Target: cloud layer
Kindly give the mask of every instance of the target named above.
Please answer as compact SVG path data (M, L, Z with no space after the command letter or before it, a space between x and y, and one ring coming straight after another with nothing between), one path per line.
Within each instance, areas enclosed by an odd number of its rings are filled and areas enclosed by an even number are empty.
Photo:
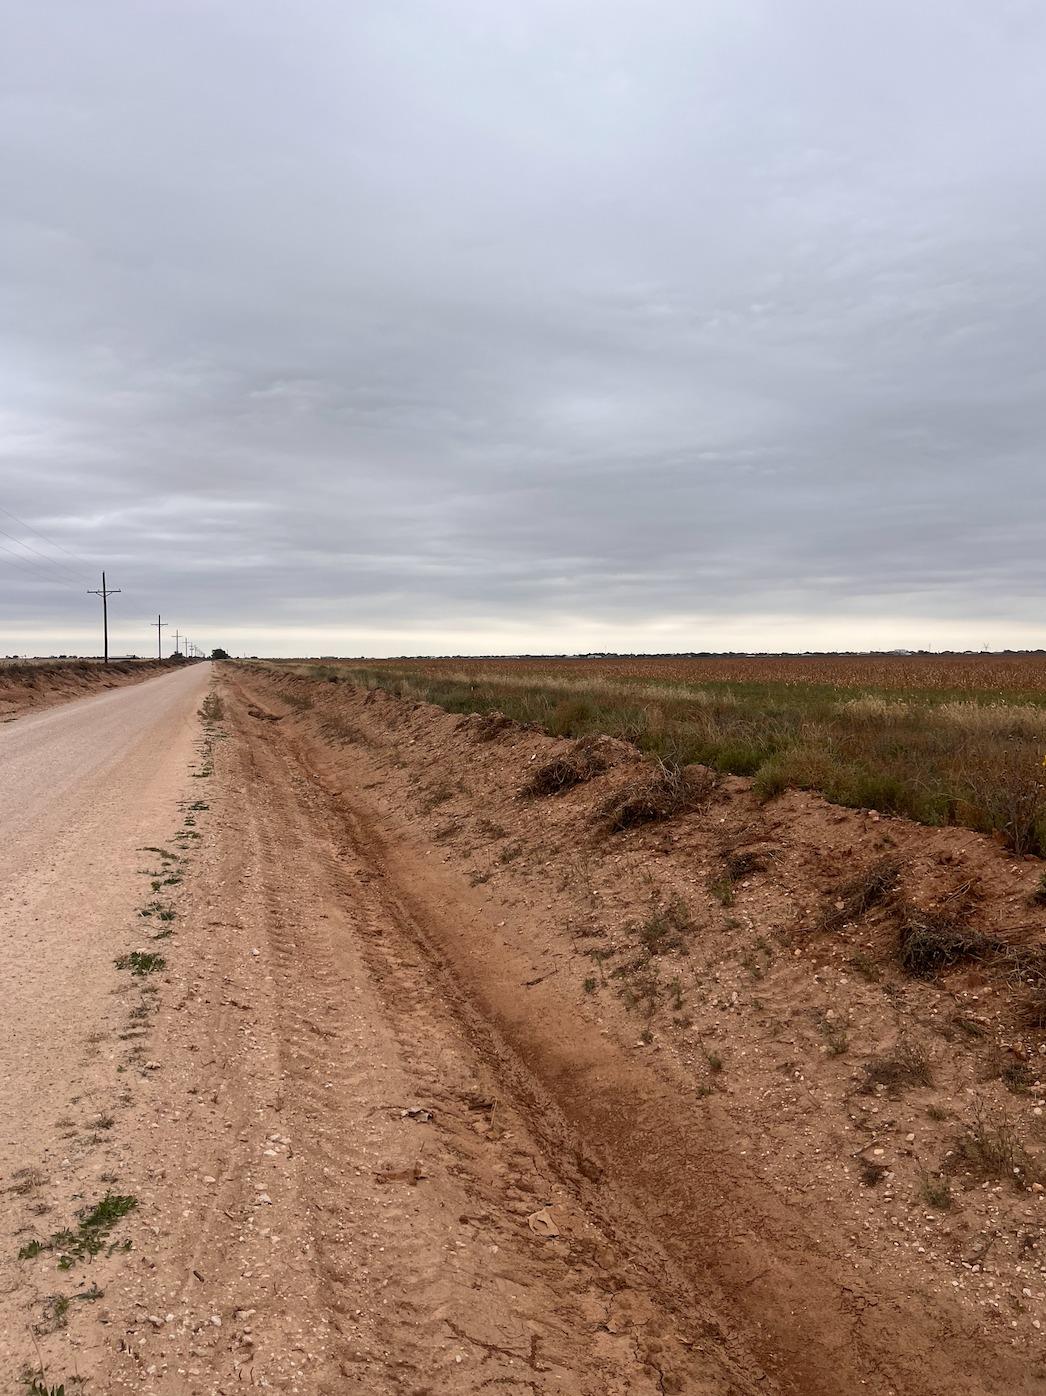
M10 8L0 62L0 332L2 505L68 552L0 514L0 651L92 646L96 603L81 593L103 564L122 593L113 615L122 647L146 651L149 616L161 610L201 642L262 653L1046 644L1043 478L1046 14L1034 3L743 3L407 0L382 5L63 1Z

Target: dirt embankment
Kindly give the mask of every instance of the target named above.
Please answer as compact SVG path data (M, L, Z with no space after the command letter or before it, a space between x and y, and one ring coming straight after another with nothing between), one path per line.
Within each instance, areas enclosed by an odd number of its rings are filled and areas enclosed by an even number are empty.
M94 693L139 681L172 670L171 662L138 660L112 662L106 666L98 661L70 661L0 663L0 722L13 720L24 712L51 706Z
M491 1070L549 1160L573 1154L573 1185L592 1189L584 1207L596 1207L666 1256L666 1287L704 1309L783 1391L1026 1392L1045 1390L1046 1242L1044 1215L1046 1068L1040 1031L1030 1024L1023 967L1040 951L1046 911L1035 899L1041 866L1009 861L995 845L964 830L933 831L794 794L760 806L745 781L696 782L661 819L640 824L648 769L628 747L605 745L594 754L494 718L462 718L342 684L227 670L259 749L291 751L363 866L363 881L379 879L412 954L436 976L466 1031L489 1033ZM546 769L555 758L584 767L576 784Z

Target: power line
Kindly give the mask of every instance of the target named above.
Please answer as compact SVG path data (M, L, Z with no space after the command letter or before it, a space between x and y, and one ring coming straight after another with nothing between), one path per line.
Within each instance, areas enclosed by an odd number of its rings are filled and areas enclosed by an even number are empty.
M68 585L63 581L59 582L50 577L38 575L35 571L30 571L30 567L25 564L26 559L21 562L13 561L9 557L0 556L0 562L23 571L34 580L39 581L43 580L51 585Z
M47 580L65 585L79 585L60 573L49 571L33 559L15 551L6 544L0 543L0 549L9 554L20 565L26 570L32 568L34 572L47 578Z
M5 531L0 528L0 535L9 539L25 550L43 559L56 570L65 574L78 586L82 580L63 564L49 557L44 553Z
M0 506L0 512L12 519L53 547L67 554L82 567L86 568L90 565L81 557L79 557L61 544L45 535L41 531L18 516L4 506Z

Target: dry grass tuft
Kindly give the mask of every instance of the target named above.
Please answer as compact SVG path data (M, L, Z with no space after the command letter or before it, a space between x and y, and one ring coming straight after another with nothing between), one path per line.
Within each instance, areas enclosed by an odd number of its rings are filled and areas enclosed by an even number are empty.
M772 855L753 849L735 849L724 854L724 863L727 877L733 882L738 881L755 873L764 871L766 867L766 859Z
M611 832L617 832L647 823L663 821L683 813L694 811L708 802L717 786L718 778L715 772L703 767L679 767L658 761L651 772L612 794L598 809L597 818Z
M845 924L859 920L873 907L890 902L895 896L900 870L895 860L887 858L879 861L840 888L830 900L820 918L820 928L826 930L837 930Z
M539 766L519 792L522 798L534 798L554 796L585 782L604 772L608 763L603 743L594 738L581 738L567 752Z
M652 955L674 950L685 953L696 929L690 911L682 899L676 895L663 907L656 908L642 924L632 924L625 929L637 936L646 951Z
M933 1082L932 1069L928 1058L921 1048L903 1038L890 1053L872 1059L865 1064L863 1081L858 1089L860 1094L873 1094L878 1087L895 1097L906 1089L918 1086L931 1086Z
M989 959L1003 948L998 941L966 925L960 912L944 909L924 911L907 902L899 906L898 956L901 968L912 977L930 979L940 972L964 961Z
M1042 1171L1037 1162L1029 1156L1017 1131L1001 1112L993 1111L982 1101L975 1101L970 1121L956 1142L950 1168L955 1171L963 1170L975 1181L992 1180L1008 1181L1022 1190L1040 1179Z

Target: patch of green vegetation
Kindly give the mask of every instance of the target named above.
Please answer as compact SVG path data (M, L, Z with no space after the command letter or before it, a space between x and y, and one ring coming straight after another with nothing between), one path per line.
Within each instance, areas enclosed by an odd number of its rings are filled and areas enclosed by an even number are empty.
M217 723L224 715L224 705L218 694L212 691L207 694L202 703L199 714L205 723Z
M994 684L990 676L960 675L954 686L884 688L854 686L841 670L839 683L774 680L702 680L603 676L596 665L584 673L547 662L529 672L490 664L441 672L438 665L339 666L344 680L365 688L382 688L414 701L428 701L455 713L499 713L568 738L613 735L672 765L700 764L720 771L753 776L757 793L769 801L791 788L815 790L840 805L905 815L930 825L960 824L1001 837L1016 854L1046 853L1046 776L1041 761L1046 729L1046 699L1036 680L1024 691ZM316 666L300 666L296 671L309 676Z
M46 1377L33 1376L26 1379L26 1385L25 1390L26 1396L73 1396L73 1390L72 1386L67 1387L66 1383L51 1384L47 1383Z
M724 907L729 907L733 905L735 900L734 884L731 878L725 873L721 875L709 878L706 885L712 896Z
M171 906L156 899L139 910L138 915L144 918L156 917L159 921L167 922L175 920L177 915L176 911Z
M651 955L661 954L671 951L686 952L695 929L692 917L686 904L679 896L674 896L662 907L655 908L642 923L634 923L625 929L637 936L644 949Z
M162 970L166 965L166 959L160 954L153 952L135 950L126 955L118 957L114 962L118 969L129 969L134 976L142 976Z
M18 1253L18 1260L31 1259L46 1251L58 1254L58 1269L68 1270L79 1261L97 1254L106 1248L111 1232L119 1221L138 1206L137 1198L129 1195L118 1195L107 1192L103 1198L92 1207L81 1210L77 1227L59 1230L47 1241L34 1239L22 1246ZM122 1249L130 1249L130 1241L122 1244Z

